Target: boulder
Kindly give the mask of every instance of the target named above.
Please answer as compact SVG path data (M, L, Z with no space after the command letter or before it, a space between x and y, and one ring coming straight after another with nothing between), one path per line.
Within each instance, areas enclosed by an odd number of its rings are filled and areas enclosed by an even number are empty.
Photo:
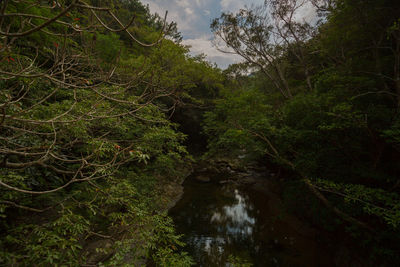
M201 182L210 182L211 180L209 176L203 175L199 175L195 176L195 179Z

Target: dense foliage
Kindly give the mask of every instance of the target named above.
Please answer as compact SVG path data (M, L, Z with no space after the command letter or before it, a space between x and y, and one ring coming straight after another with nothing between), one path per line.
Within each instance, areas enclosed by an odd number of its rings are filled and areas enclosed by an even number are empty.
M138 1L56 1L42 2L28 1L1 1L0 32L2 43L0 47L0 218L0 265L13 266L80 266L89 265L114 266L142 264L150 259L159 266L188 266L192 260L184 253L177 252L177 247L182 246L170 220L165 214L168 202L174 193L174 183L179 183L190 169L191 159L183 145L185 136L169 118L176 108L188 103L196 104L190 94L203 87L201 72L220 73L199 57L188 56L188 49L180 45L180 36L174 23L169 24L157 15L151 15L148 9ZM218 82L218 78L210 78L209 85Z
M359 241L359 248L369 252L371 262L391 266L399 262L400 239L400 41L400 2L387 0L267 0L262 6L243 9L236 14L224 13L210 25L218 44L223 44L244 59L243 64L232 65L223 72L205 61L203 56L190 57L188 48L181 45L181 37L175 23L168 23L158 15L151 15L148 9L137 0L9 1L0 2L0 266L129 266L149 263L161 266L190 266L192 259L178 248L183 245L165 212L176 188L190 169L192 160L185 145L195 153L203 149L205 132L209 139L207 155L222 155L276 167L286 172L285 197L288 206L301 216L330 231L347 232ZM229 261L236 266L249 266L233 254ZM314 10L318 17L301 18L308 10Z
M216 43L223 41L230 49L244 58L245 62L242 66L232 66L224 72L231 78L226 81L226 88L216 102L215 110L206 114L204 127L210 138L209 153L226 153L250 160L271 161L295 173L298 180L290 185L296 189L291 191L292 204L300 216L310 215L318 223L330 229L338 223L320 209L328 210L343 220L352 234L362 234L365 247L385 262L398 263L400 212L400 145L399 141L400 65L400 30L399 25L400 3L396 1L361 1L347 0L325 1L294 1L266 1L262 7L244 9L235 14L225 13L211 25L217 39ZM320 16L320 20L303 20L300 16L305 9L314 9ZM320 206L318 213L312 208L311 194L325 206Z

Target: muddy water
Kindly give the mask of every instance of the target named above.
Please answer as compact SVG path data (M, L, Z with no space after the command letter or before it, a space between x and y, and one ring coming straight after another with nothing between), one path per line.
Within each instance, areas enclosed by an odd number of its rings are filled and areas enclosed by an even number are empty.
M177 227L177 232L184 235L183 239L187 245L184 249L192 256L199 266L231 266L228 259L231 255L256 266L334 266L331 256L325 248L325 244L318 241L318 233L286 212L280 202L277 195L235 185L220 185L216 183L203 183L190 178L184 184L185 191L183 197L170 212Z

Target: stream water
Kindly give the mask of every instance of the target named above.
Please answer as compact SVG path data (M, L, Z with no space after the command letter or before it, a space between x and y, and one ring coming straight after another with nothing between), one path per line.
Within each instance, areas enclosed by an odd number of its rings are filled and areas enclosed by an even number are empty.
M170 214L174 220L178 233L184 234L183 240L187 245L184 249L193 257L198 266L229 266L229 256L235 256L255 266L334 266L330 255L322 244L318 240L318 234L305 226L294 217L284 212L278 203L276 195L264 193L251 189L230 184L222 185L215 183L206 183L190 178L184 183L184 194L181 200L170 210Z

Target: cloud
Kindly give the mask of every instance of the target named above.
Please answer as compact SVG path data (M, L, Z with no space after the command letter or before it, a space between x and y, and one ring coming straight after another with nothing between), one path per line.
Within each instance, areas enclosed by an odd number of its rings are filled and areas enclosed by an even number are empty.
M151 12L161 14L159 15L163 16L167 10L168 12L168 16L167 20L170 22L172 21L177 22L180 31L185 35L189 33L196 34L201 34L202 31L199 31L194 27L193 22L199 19L194 9L193 8L191 2L194 0L141 0L145 5L148 4Z
M176 0L175 3L180 7L186 7L190 5L188 1L189 0Z
M240 57L235 55L220 52L211 44L212 35L209 27L212 19L220 16L221 12L236 12L240 9L246 6L259 5L263 4L264 0L142 0L143 3L149 5L151 12L156 12L162 16L164 15L166 10L169 10L168 21L176 21L178 25L178 30L182 33L183 39L183 43L191 46L191 50L193 54L197 54L204 53L209 61L217 63L221 68L227 67L230 63L234 63L240 61ZM311 23L316 22L317 18L315 10L312 6L306 4L297 11L296 20L300 21L305 20Z
M259 5L263 3L265 1L261 0L221 0L220 2L221 10L225 12L235 12L246 6L257 5Z
M194 13L194 11L190 8L186 7L188 8L185 8L185 13L188 15L193 15Z
M242 1L228 0L221 0L220 4L223 11L233 11L239 9L240 9L242 3L239 3Z
M197 5L202 5L206 1L211 1L209 0L202 0L204 1L196 0L142 0L143 4L148 4L151 12L156 12L162 15L168 10L168 21L171 22L172 21L177 22L179 31L181 31L184 37L188 38L192 38L198 35L204 34L205 26L208 28L208 22L206 26L202 20L203 14ZM202 25L204 27L198 27Z
M204 1L200 0L196 0L197 7L198 6L200 7L203 6Z
M162 16L164 15L166 10L168 10L168 21L175 21L178 25L178 29L182 34L184 41L184 43L192 46L191 50L193 54L203 53L207 55L207 59L218 64L222 68L227 67L231 63L237 62L239 58L232 55L219 52L212 46L211 41L210 23L214 18L219 17L222 11L229 11L234 12L247 5L263 3L263 0L142 0L143 4L148 4L151 12L160 14Z
M213 45L211 40L213 36L209 35L209 36L205 35L198 38L193 39L189 39L183 40L183 44L186 45L191 46L191 53L194 55L205 54L208 61L217 63L218 67L224 68L228 67L231 63L237 63L241 61L241 57L231 54L224 53L217 50Z
M296 11L295 18L296 20L301 22L304 21L314 25L316 24L319 18L318 17L317 10L315 6L314 6L309 2L308 2L301 6L297 12Z

